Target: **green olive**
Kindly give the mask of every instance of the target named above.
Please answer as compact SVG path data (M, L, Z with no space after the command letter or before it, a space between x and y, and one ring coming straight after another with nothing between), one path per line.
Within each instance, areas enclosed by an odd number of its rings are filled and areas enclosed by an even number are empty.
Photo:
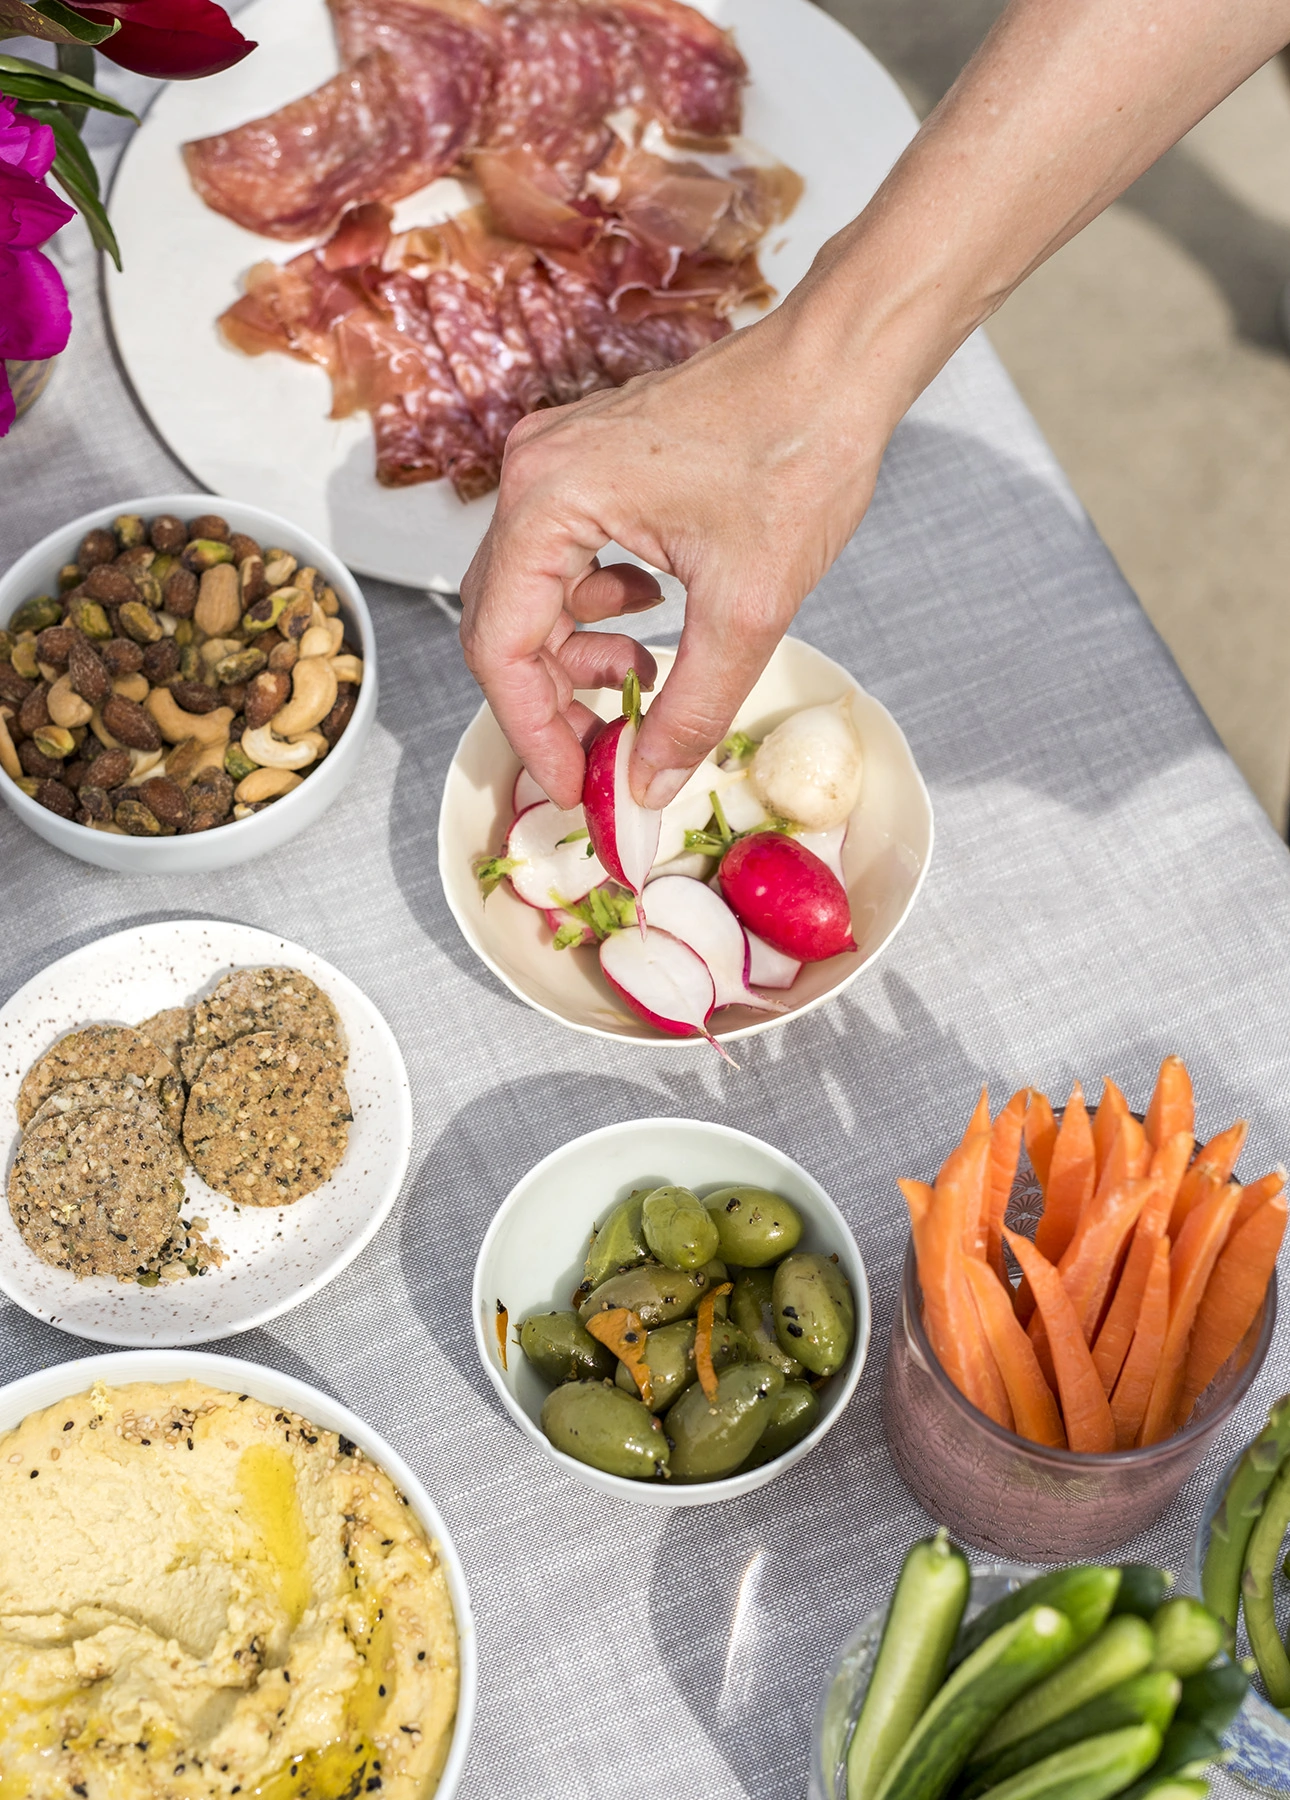
M626 1307L636 1312L648 1330L692 1314L709 1283L706 1271L687 1272L670 1270L657 1263L647 1263L611 1276L597 1287L581 1304L577 1315L584 1326L595 1313L616 1307Z
M665 1427L672 1444L671 1472L677 1481L697 1482L721 1479L738 1468L756 1447L769 1423L774 1402L784 1387L784 1375L766 1362L736 1364L718 1377L716 1398L710 1402L697 1382L685 1391L666 1414Z
M644 1236L652 1254L667 1267L679 1270L694 1270L702 1267L718 1253L719 1232L704 1204L687 1188L676 1186L665 1186L654 1190L644 1200L642 1214Z
M652 1377L652 1410L661 1413L697 1378L694 1348L697 1327L693 1320L680 1320L647 1333L645 1360ZM711 1351L714 1368L720 1370L747 1357L747 1346L741 1333L731 1325L716 1322L712 1331ZM634 1377L626 1365L620 1362L615 1379L618 1386L633 1395L639 1391Z
M853 1343L855 1327L855 1305L849 1281L836 1260L820 1254L798 1253L787 1257L774 1272L772 1298L776 1336L783 1351L798 1358L814 1375L828 1376L841 1367Z
M795 1208L780 1196L762 1188L747 1186L730 1186L706 1195L704 1203L717 1226L719 1241L718 1255L737 1265L746 1268L760 1268L773 1264L794 1250L801 1238L802 1220Z
M543 1431L558 1450L609 1474L647 1481L658 1477L669 1463L671 1448L660 1422L639 1400L604 1382L583 1381L555 1387L544 1402L540 1420Z
M584 1284L593 1289L614 1273L649 1260L650 1251L642 1231L642 1204L650 1189L636 1190L612 1208L593 1235L584 1266Z
M807 1436L819 1419L821 1408L820 1401L814 1390L804 1381L788 1381L773 1404L770 1420L758 1444L743 1465L744 1469L758 1468L773 1460Z
M803 1364L796 1356L784 1353L776 1336L773 1306L773 1272L768 1269L745 1271L737 1276L730 1299L730 1318L747 1340L751 1357L772 1363L790 1380L801 1376L804 1372Z
M609 1378L613 1373L615 1358L607 1348L589 1334L572 1311L555 1311L532 1315L520 1326L519 1340L522 1351L547 1382L554 1385L580 1380Z

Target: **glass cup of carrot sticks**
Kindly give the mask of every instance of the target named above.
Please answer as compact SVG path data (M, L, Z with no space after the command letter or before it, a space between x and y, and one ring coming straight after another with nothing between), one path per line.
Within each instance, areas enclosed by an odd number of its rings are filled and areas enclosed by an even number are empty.
M1196 1149L1191 1081L1179 1057L1163 1063L1147 1113L1139 1117L1109 1078L1093 1115L1079 1085L1059 1112L1036 1089L1021 1090L992 1120L985 1093L934 1182L900 1181L913 1223L883 1385L884 1422L895 1465L925 1508L964 1541L997 1554L1055 1561L1108 1550L1141 1530L1165 1509L1252 1383L1271 1343L1276 1311L1275 1263L1287 1217L1283 1169L1242 1185L1233 1176L1248 1130L1242 1120Z

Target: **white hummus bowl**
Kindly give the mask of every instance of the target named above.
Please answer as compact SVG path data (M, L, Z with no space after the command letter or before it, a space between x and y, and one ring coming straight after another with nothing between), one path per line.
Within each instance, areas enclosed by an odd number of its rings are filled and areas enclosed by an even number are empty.
M724 1043L780 1028L794 1016L811 1011L848 986L891 942L915 903L932 857L933 821L931 801L906 739L888 710L858 684L847 670L798 638L784 638L737 716L734 726L760 738L791 713L849 695L866 757L862 796L850 819L842 859L857 950L804 966L790 989L773 993L789 1010L769 1016L739 1006L715 1015L714 1035ZM666 1036L628 1010L605 983L593 948L555 952L543 914L519 900L504 881L484 904L473 870L476 857L499 852L512 817L512 794L520 764L486 704L463 733L446 778L439 820L439 876L450 908L469 946L510 991L538 1011L578 1031L652 1048L704 1045L704 1039ZM578 696L603 718L617 717L621 703L616 691L592 690ZM653 647L661 685L676 658L674 649Z
M317 821L337 797L357 768L377 710L377 669L374 627L360 587L343 563L318 540L281 517L249 504L208 495L185 493L127 499L82 515L32 546L0 579L0 629L24 601L39 593L58 594L58 569L73 558L87 530L107 526L121 513L141 514L146 521L167 512L186 520L211 512L225 519L233 531L245 532L266 547L275 545L289 550L301 564L318 568L337 595L351 641L356 637L364 664L364 677L350 722L333 749L296 788L263 811L198 834L163 838L139 838L98 831L47 810L0 772L0 797L38 836L81 861L121 872L166 875L201 873L229 867L274 850Z
M621 1122L581 1136L550 1154L521 1179L501 1205L486 1234L477 1259L472 1292L473 1325L480 1359L503 1405L525 1435L572 1477L605 1493L648 1507L677 1508L735 1499L770 1482L811 1452L835 1423L855 1392L865 1363L872 1323L866 1268L850 1227L829 1195L798 1163L775 1147L737 1129L705 1121L667 1117ZM731 1184L761 1186L788 1199L803 1217L802 1250L837 1255L853 1289L856 1313L855 1340L846 1363L821 1391L821 1416L806 1438L764 1466L716 1481L692 1484L643 1482L609 1474L559 1452L540 1428L541 1408L551 1390L513 1340L518 1327L531 1313L565 1309L580 1281L592 1227L632 1189L653 1181L684 1184L701 1195ZM496 1328L499 1300L509 1314L507 1368L502 1365Z
M106 1352L54 1365L0 1387L0 1431L10 1430L31 1414L88 1390L98 1380L115 1387L135 1382L177 1382L194 1379L221 1390L249 1394L270 1405L291 1410L318 1425L349 1438L391 1477L440 1553L454 1609L459 1645L460 1685L457 1713L450 1748L433 1800L453 1800L464 1770L477 1697L478 1666L475 1632L463 1564L439 1512L417 1476L397 1452L355 1414L323 1392L295 1378L245 1360L207 1352L169 1350Z

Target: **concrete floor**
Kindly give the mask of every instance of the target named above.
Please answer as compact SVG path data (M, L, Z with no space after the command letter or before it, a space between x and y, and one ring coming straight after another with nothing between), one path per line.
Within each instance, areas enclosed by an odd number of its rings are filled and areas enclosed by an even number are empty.
M1029 280L995 317L989 333L1092 517L1265 809L1284 829L1290 790L1290 364L1277 327L1277 301L1290 276L1290 78L1277 62L1259 71L1113 206ZM896 75L920 113L931 109L999 11L998 0L824 0Z

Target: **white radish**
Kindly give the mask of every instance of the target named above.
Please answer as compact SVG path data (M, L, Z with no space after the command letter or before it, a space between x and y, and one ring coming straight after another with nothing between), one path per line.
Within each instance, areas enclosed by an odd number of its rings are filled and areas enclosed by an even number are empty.
M835 875L842 886L846 886L842 863L842 852L848 828L846 822L828 831L796 833L798 841L818 856Z
M544 802L548 797L526 767L521 766L513 787L512 800L512 812L516 817L530 806Z
M725 770L716 763L714 751L693 772L681 790L662 811L660 835L654 866L655 870L684 854L686 834L691 831L702 831L714 814L710 796L714 790L722 794L734 784L746 788L746 776L742 770Z
M722 808L731 831L737 833L748 831L768 822L770 816L749 781L746 771L739 771L734 781L720 792Z
M702 851L688 851L666 862L656 862L651 875L651 881L666 876L682 876L706 882L713 871L715 858Z
M791 987L802 967L800 962L775 949L755 934L745 930L749 951L748 981L758 986L782 990Z
M678 939L661 930L649 930L642 935L628 932L613 933L600 947L600 966L607 982L635 1013L663 1032L677 1037L704 1036L726 1057L706 1026L715 1005L714 979L701 957Z
M849 694L832 703L804 709L784 720L761 743L749 768L750 784L771 815L796 823L811 832L830 830L845 822L860 798L864 766L863 747L854 720Z
M527 904L543 911L582 900L589 891L609 878L592 850L581 806L563 811L547 799L523 811L511 824L502 856L482 859L475 867L486 897L503 877L507 878L517 896Z
M751 991L747 982L749 950L744 930L721 896L700 881L677 874L653 879L646 886L642 900L648 927L666 931L693 950L706 964L713 982L716 1008L739 1004L771 1012L782 1010L782 1003L769 1001Z
M588 750L582 800L587 824L596 856L610 875L639 898L657 854L661 827L661 813L638 804L632 797L627 773L637 734L639 717L639 685L631 674L624 685L624 716L605 726ZM641 930L645 930L644 916L638 912Z

